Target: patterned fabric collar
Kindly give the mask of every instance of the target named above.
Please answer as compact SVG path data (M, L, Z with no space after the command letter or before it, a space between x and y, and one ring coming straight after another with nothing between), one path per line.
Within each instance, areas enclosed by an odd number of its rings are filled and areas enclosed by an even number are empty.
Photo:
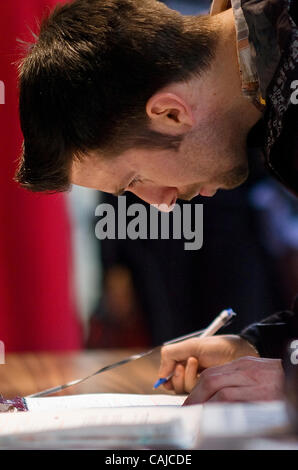
M231 7L233 8L237 38L237 47L239 68L242 85L242 94L254 103L259 110L263 111L265 107L265 101L261 95L260 88L255 61L256 53L253 44L248 42L249 32L248 27L241 6L241 0L213 0L210 11L210 15L214 15L226 10Z

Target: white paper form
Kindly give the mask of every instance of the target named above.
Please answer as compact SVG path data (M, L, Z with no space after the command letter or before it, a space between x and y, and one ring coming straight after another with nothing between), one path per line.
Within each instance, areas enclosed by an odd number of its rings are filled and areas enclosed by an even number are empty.
M72 448L74 441L79 445L89 448L103 448L113 446L117 447L126 446L133 448L141 445L170 446L177 448L192 448L196 440L199 429L202 406L187 407L163 405L146 407L140 406L128 407L130 406L102 408L67 409L13 413L4 413L0 417L0 447L7 445L8 447L17 442L34 443L45 444L53 448Z
M223 403L180 407L185 397L166 395L91 394L68 397L33 398L35 409L29 412L9 413L0 414L0 448L47 448L51 449L86 448L95 449L140 448L167 448L190 449L195 448L203 439L217 437L264 437L280 431L284 433L288 423L285 402L232 403ZM88 403L89 407L82 408Z
M101 394L90 394L72 395L52 397L32 398L26 398L26 401L29 411L40 411L64 409L93 408L120 407L153 406L181 406L188 395L160 395L124 394L109 394L103 393Z

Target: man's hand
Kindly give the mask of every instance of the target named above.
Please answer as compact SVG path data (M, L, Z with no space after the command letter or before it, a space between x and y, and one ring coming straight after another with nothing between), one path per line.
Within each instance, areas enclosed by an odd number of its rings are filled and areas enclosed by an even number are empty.
M193 338L176 344L165 346L161 351L161 363L159 373L160 378L167 377L174 372L174 376L163 386L169 390L174 389L176 393L180 393L190 392L195 386L198 380L198 374L207 368L227 363L243 356L253 356L258 357L257 351L245 340L235 335L221 335L217 336L202 338Z
M208 402L260 401L281 400L284 396L284 373L280 359L267 359L252 357L243 357L225 365L217 367L213 367L206 370L201 374L195 387L183 405L189 405Z

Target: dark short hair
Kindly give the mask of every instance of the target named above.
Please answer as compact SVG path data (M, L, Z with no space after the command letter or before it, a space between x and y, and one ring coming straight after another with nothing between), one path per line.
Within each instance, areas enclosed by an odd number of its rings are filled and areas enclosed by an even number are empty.
M69 177L71 164L74 158L83 158L87 152L97 150L100 154L112 157L130 148L178 148L182 138L160 134L150 129L145 107L148 100L155 92L170 83L187 80L194 74L199 74L209 66L214 54L217 34L210 26L210 17L184 17L156 0L76 0L63 6L56 7L49 17L43 20L38 38L20 64L19 86L20 90L20 117L24 140L23 151L15 178L22 186L34 191L45 191L54 192L67 190L70 185Z

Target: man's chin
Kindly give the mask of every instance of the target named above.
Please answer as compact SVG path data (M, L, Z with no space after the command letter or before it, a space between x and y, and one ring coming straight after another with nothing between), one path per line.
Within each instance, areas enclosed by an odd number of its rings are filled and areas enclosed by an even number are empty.
M218 189L214 190L198 192L189 196L190 195L183 195L179 196L180 201L181 200L190 202L191 201L196 197L200 195L202 196L211 197L215 195L217 191L217 190Z
M183 201L187 201L189 202L197 196L199 195L197 191L196 193L188 194L182 194L178 196L178 199Z
M232 190L242 185L247 179L249 175L248 167L242 166L235 170L235 168L231 174L225 176L224 180L220 183L213 182L208 188L208 184L205 186L201 184L200 190L196 190L191 192L178 195L178 199L185 201L190 201L199 195L207 197L212 197L216 194L218 190L222 189L223 190Z

